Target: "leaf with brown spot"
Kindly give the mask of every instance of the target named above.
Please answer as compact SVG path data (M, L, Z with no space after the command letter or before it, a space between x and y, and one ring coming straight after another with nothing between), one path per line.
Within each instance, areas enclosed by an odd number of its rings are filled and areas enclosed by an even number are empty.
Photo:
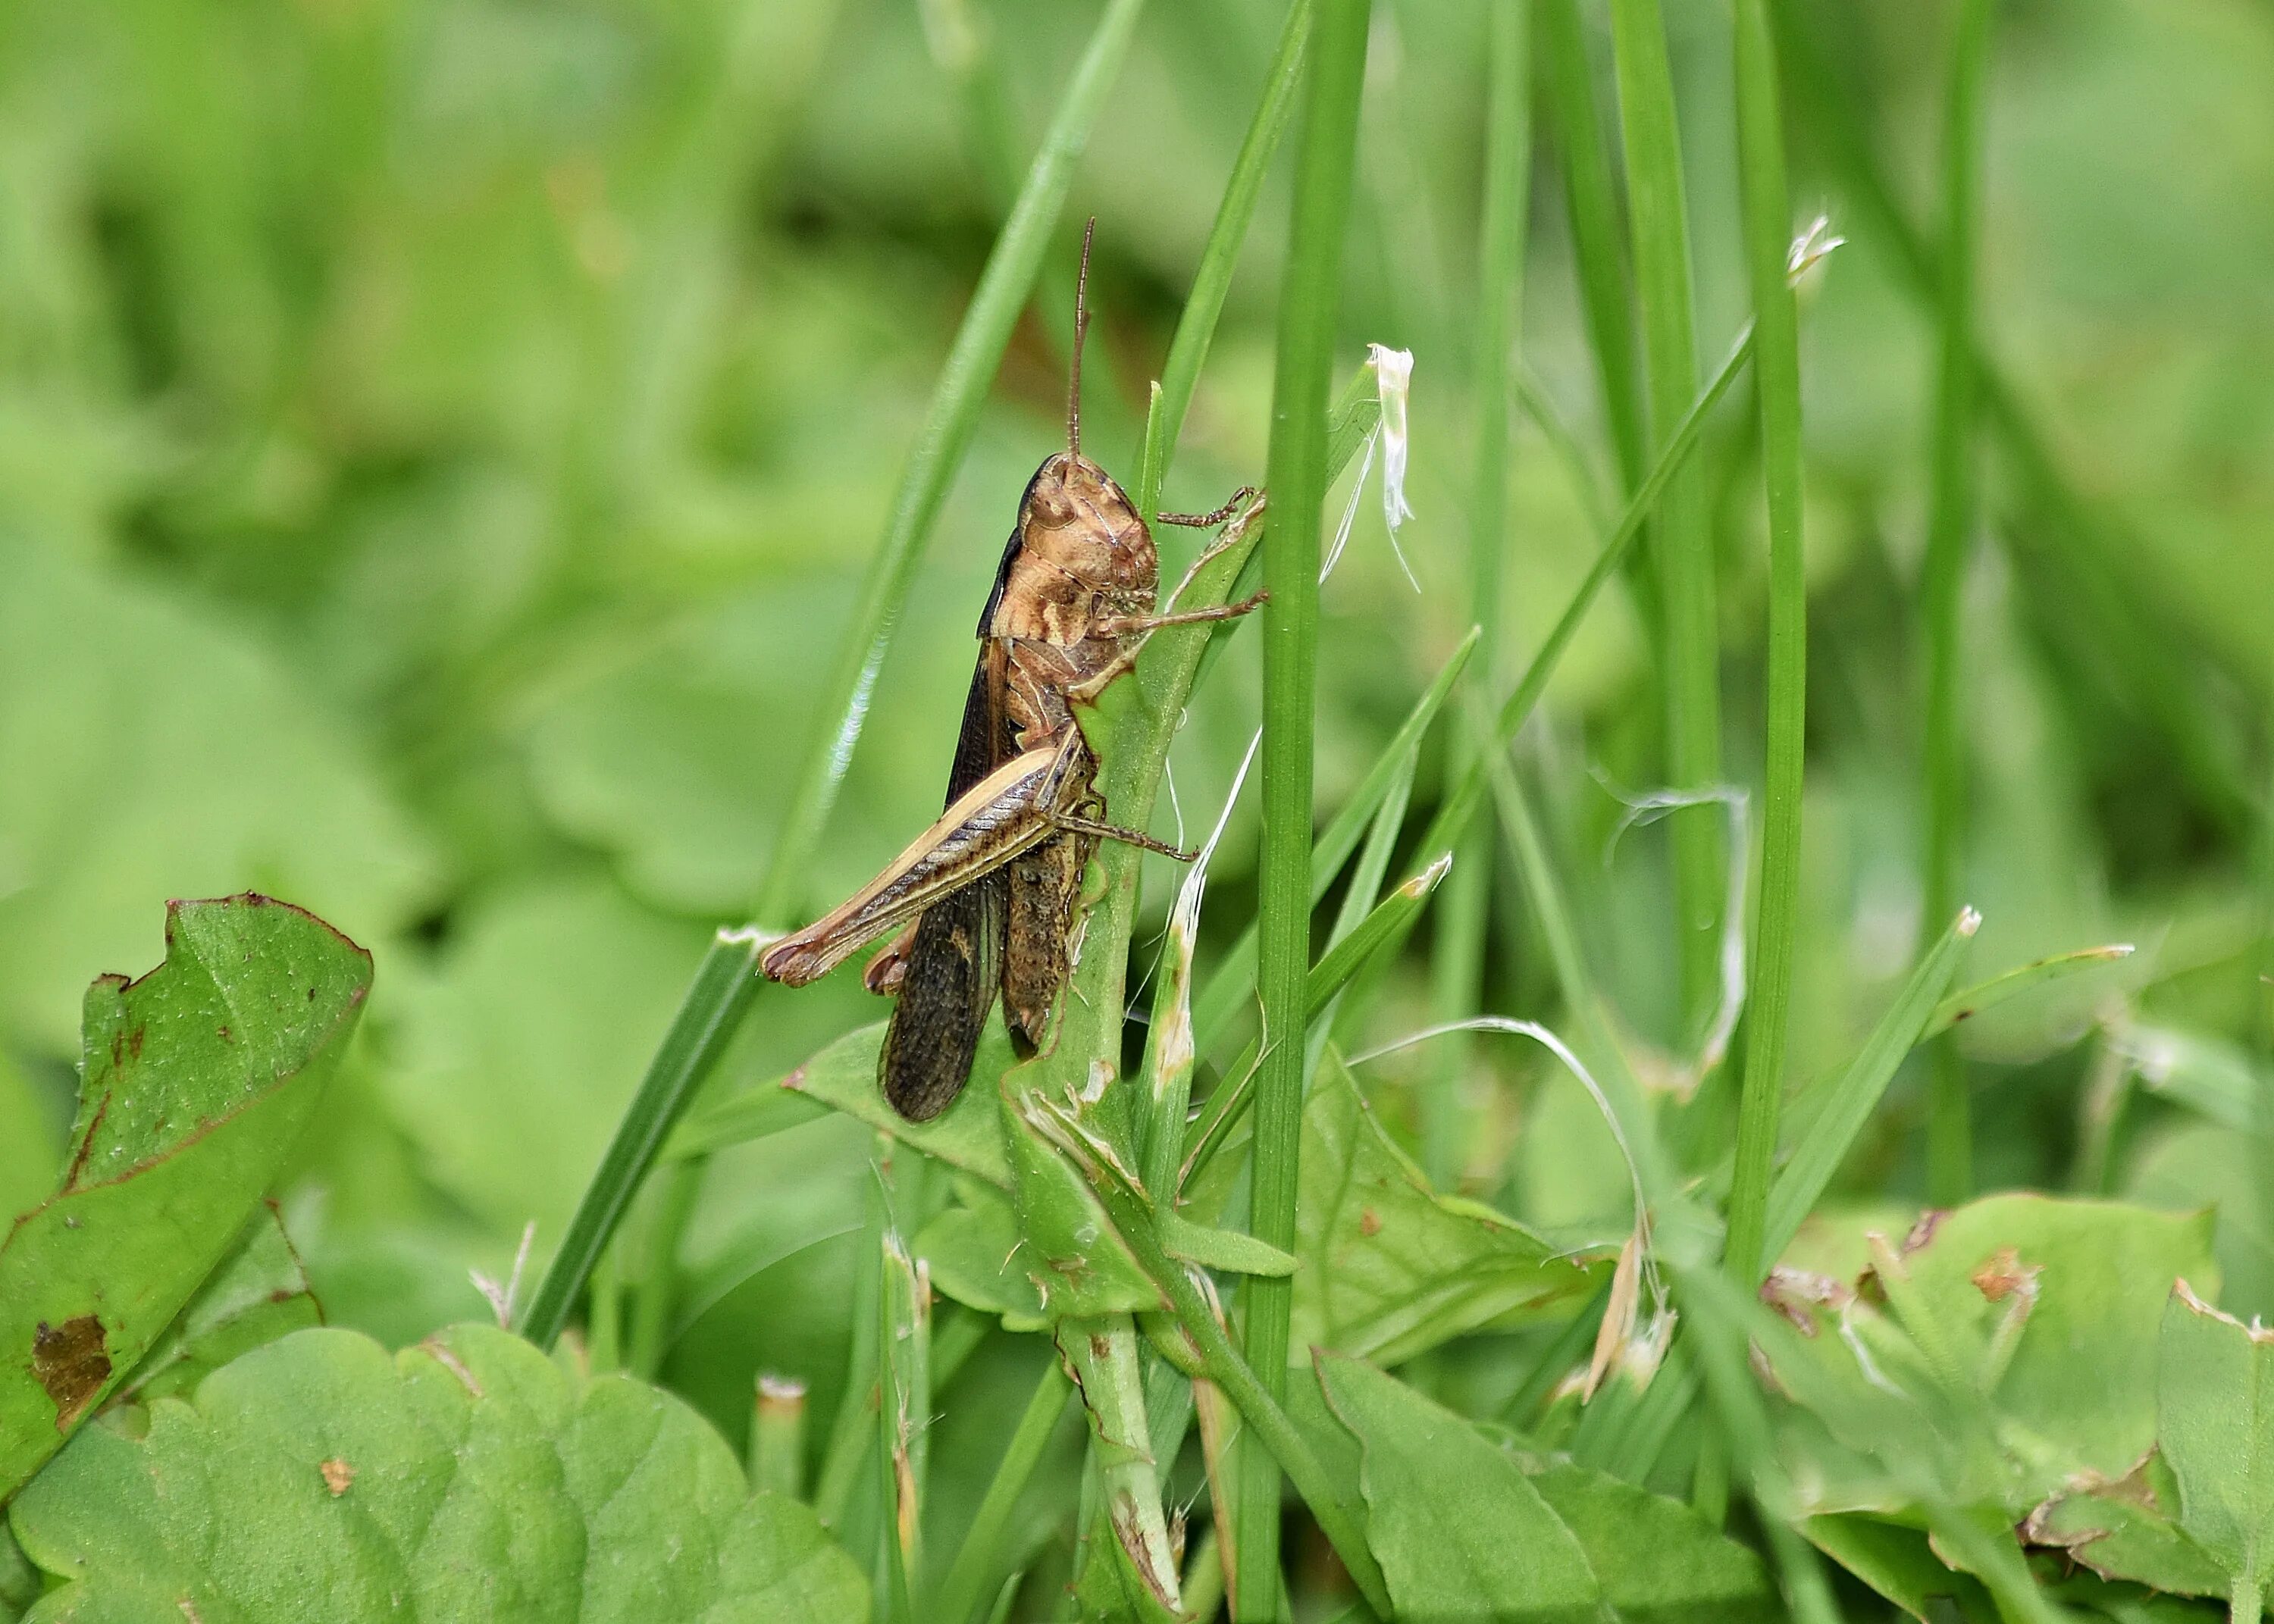
M100 977L86 996L81 1099L61 1187L42 1205L19 1217L0 1244L0 1500L11 1495L102 1399L133 1372L215 1269L239 1244L246 1222L308 1121L358 1017L372 978L369 954L300 909L246 896L169 906L166 961L142 978ZM69 1327L99 1320L99 1336ZM301 989L312 984L321 995L311 1004Z
M104 1327L96 1314L82 1314L54 1326L40 1321L34 1336L30 1365L32 1373L55 1406L55 1427L58 1433L68 1432L112 1374Z

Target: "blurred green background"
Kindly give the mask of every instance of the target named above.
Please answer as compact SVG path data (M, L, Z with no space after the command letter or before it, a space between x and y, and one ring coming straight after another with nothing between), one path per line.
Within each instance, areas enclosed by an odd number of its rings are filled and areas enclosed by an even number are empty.
M306 905L377 951L379 985L347 1075L284 1203L332 1319L402 1341L484 1310L465 1270L501 1271L526 1220L543 1253L561 1226L709 934L748 907L826 662L932 382L1018 175L1095 8L1066 0L17 0L0 10L0 1201L38 1199L68 1119L80 992L156 962L166 897L255 888ZM2224 1203L2230 1307L2274 1307L2266 1224L2248 1203L2250 1141L2154 1097L2178 1086L2248 1087L2263 1056L2255 878L2263 698L2274 688L2274 11L2245 0L2037 0L2002 7L1989 124L1983 327L2075 500L2066 511L1995 450L1969 583L1977 978L2051 951L2133 939L2136 957L1970 1027L1984 1184L2075 1184ZM809 891L822 906L864 877L935 811L972 653L970 632L1031 466L1057 442L1075 241L1098 218L1089 447L1126 470L1156 371L1277 29L1271 0L1157 0L1074 188L1058 252L937 530ZM1796 101L1796 196L1850 238L1814 283L1804 311L1812 584L1810 795L1793 1078L1850 1052L1918 938L1914 588L1924 530L1931 324L1829 159L1831 128ZM1370 489L1321 643L1321 802L1332 806L1462 631L1483 27L1476 6L1380 0L1344 330L1415 351L1412 504L1402 577ZM754 1365L801 1372L827 1410L867 1146L847 1122L822 1122L719 1158L697 1214L666 1379L742 1425ZM1672 978L1662 830L1608 840L1626 794L1652 787L1657 762L1647 644L1613 600L1574 649L1527 747L1549 792L1562 855L1630 1023L1662 1034ZM1577 450L1527 422L1513 466L1510 643L1528 653L1593 553L1613 483L1552 164L1539 154L1524 355ZM1576 1226L1623 1202L1623 1174L1575 1091L1528 1088L1528 1058L1480 1052L1470 1183L1515 1212ZM1944 15L1936 4L1811 7L1843 95L1888 166L1900 202L1927 219ZM1284 205L1267 200L1166 495L1193 508L1261 475ZM1701 345L1718 357L1747 299L1737 250L1726 15L1715 4L1670 7L1699 274ZM1707 448L1722 554L1728 762L1758 776L1763 548L1748 413L1731 410ZM878 1008L854 987L767 996L731 1062L729 1084L776 1074ZM1256 709L1245 644L1196 708L1176 759L1189 829L1218 805ZM1916 1191L1918 1099L1900 1084L1849 1175L1857 1188ZM1491 1008L1533 1014L1545 981L1513 929L1493 957ZM1235 822L1211 895L1245 918L1253 825ZM1420 1024L1421 968L1384 1002L1385 1034Z

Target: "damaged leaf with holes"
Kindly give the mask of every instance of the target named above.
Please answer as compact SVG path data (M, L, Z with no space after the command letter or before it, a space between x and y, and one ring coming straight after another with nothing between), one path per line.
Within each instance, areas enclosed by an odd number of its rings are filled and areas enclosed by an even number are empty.
M27 1624L276 1617L279 1597L299 1624L346 1624L384 1616L429 1624L604 1624L674 1618L714 1624L857 1624L869 1612L865 1582L809 1509L772 1492L752 1493L725 1442L682 1402L624 1375L584 1380L494 1327L459 1325L395 1356L354 1332L308 1329L258 1350L206 1379L193 1397L122 1409L86 1430L15 1500L11 1524L26 1555L57 1584L27 1614Z
M307 1123L352 1029L372 981L370 955L312 915L257 894L169 906L164 963L139 980L105 975L91 986L86 1002L79 1115L56 1192L16 1221L0 1253L0 1498L13 1491L138 1365L235 1244Z

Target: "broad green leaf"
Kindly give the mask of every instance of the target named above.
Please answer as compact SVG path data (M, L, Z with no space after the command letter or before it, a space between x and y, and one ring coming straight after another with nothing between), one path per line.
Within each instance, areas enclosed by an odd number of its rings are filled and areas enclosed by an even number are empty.
M1949 1568L1934 1552L1924 1530L1857 1515L1835 1514L1807 1517L1799 1523L1800 1531L1834 1560L1912 1618L1923 1620L1950 1619L1955 1602L1958 1615L1969 1620L1996 1617L1988 1593L1976 1576Z
M961 1199L936 1215L917 1235L912 1248L928 1265L933 1286L950 1299L1003 1318L1006 1327L1019 1332L1042 1329L1048 1322L1042 1297L1018 1263L1020 1238L1016 1214L1008 1199L991 1186L973 1181L960 1188Z
M2182 1280L2171 1290L2163 1317L2157 1392L2160 1447L2178 1486L2180 1527L2227 1575L2238 1618L2255 1618L2274 1568L2274 1331L2244 1324L2207 1305Z
M146 960L154 907L162 898L211 897L255 887L305 903L368 941L405 924L433 888L433 860L343 726L239 628L189 597L34 544L0 540L0 1023L41 1049L59 1056L71 1052L71 1012L90 977L108 966Z
M1392 1364L1472 1330L1511 1325L1577 1305L1595 1287L1598 1267L1561 1257L1539 1235L1480 1203L1434 1192L1418 1167L1387 1137L1338 1055L1322 1056L1306 1109L1300 1177L1291 1348L1298 1356L1313 1345Z
M215 1269L121 1390L122 1396L142 1403L191 1389L209 1372L253 1348L322 1322L322 1314L300 1260L273 1206L256 1210L232 1254Z
M1316 1357L1318 1380L1332 1412L1360 1446L1359 1484L1367 1512L1367 1538L1402 1617L1595 1620L1602 1593L1585 1549L1512 1459L1465 1419L1361 1360L1323 1352Z
M17 1222L0 1252L0 1495L12 1490L135 1365L232 1244L313 1112L370 987L370 956L311 914L258 896L170 906L165 963L137 981L106 975L87 990L80 1115L59 1192Z
M1530 1474L1530 1481L1581 1545L1600 1581L1605 1599L1626 1624L1752 1624L1775 1612L1770 1580L1758 1555L1720 1532L1688 1506L1615 1477L1576 1464L1558 1462Z
M303 1624L396 1617L428 1623L678 1620L829 1624L866 1617L867 1585L809 1509L768 1492L752 1496L725 1442L679 1400L622 1375L580 1380L520 1340L490 1327L460 1325L395 1357L354 1332L308 1329L256 1350L208 1377L192 1401L161 1399L130 1425L89 1427L16 1500L12 1527L31 1560L64 1583L31 1612L35 1623L274 1618L279 1597Z
M2020 1530L2023 1538L2032 1545L2056 1547L2069 1560L2107 1579L2135 1581L2161 1591L2199 1596L2225 1595L2229 1588L2225 1572L2175 1522L2180 1495L2168 1463L2159 1453L2150 1455L2121 1480L2086 1479L2035 1509Z
M926 1123L914 1123L900 1116L883 1097L877 1080L877 1056L886 1023L879 1022L847 1034L819 1051L781 1080L780 1087L845 1113L919 1150L1007 1192L1012 1186L1012 1171L1004 1148L999 1109L983 1079L998 1076L1012 1063L1009 1040L998 1019L990 1019L975 1059L974 1079L944 1113ZM714 1111L723 1111L734 1102L732 1098L691 1117L685 1132L696 1134Z
M1993 1500L2015 1521L2078 1478L2120 1479L2156 1441L2157 1338L2164 1301L2176 1276L2210 1277L2209 1214L2168 1214L2112 1203L2018 1194L1992 1197L1925 1220L1852 1286L1788 1275L1772 1286L1787 1313L1808 1324L1811 1335L1776 1335L1766 1347L1793 1394L1862 1458L1894 1462L1904 1474L1894 1495L1829 1489L1816 1499L1819 1509L1916 1509L1915 1492L1931 1488L1961 1504ZM1817 1472L1818 1480L1837 1485L1839 1473Z

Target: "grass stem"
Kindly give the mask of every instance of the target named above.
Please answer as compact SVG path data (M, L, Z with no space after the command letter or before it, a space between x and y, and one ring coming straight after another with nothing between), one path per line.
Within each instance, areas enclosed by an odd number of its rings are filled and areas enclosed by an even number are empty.
M1327 482L1328 425L1343 258L1367 53L1371 0L1321 0L1314 18L1287 266L1282 287L1267 482L1274 510L1264 537L1264 578L1272 596L1262 619L1264 670L1259 978L1266 1030L1294 1039L1304 1031L1309 963L1314 718L1321 524ZM1266 1053L1259 1082L1250 1227L1260 1238L1285 1249L1293 1244L1306 1044L1285 1040ZM1278 1514L1281 1467L1268 1454L1243 1448L1239 1478L1239 1605L1247 1617L1269 1618L1279 1585ZM1284 1387L1291 1301L1291 1282L1251 1279L1246 1290L1247 1360L1270 1398Z
M1507 523L1512 379L1520 316L1530 186L1530 71L1527 0L1496 0L1488 7L1487 108L1472 372L1475 460L1469 514L1470 620L1480 631L1475 676L1490 694L1498 692ZM1460 1019L1480 1007L1493 865L1493 844L1488 828L1476 822L1460 833L1455 863L1437 908L1431 1013L1439 1023ZM1442 1044L1422 1105L1422 1165L1439 1189L1454 1187L1467 1138L1461 1094L1474 1046L1463 1035ZM1474 747L1466 733L1456 733L1453 760L1464 763Z
M1796 305L1786 265L1791 229L1776 59L1764 0L1737 0L1734 21L1735 72L1745 249L1753 297L1769 560L1764 843L1736 1154L1724 1256L1742 1282L1751 1285L1761 1273L1760 1240L1777 1139L1796 930L1804 757L1807 607L1801 457L1801 407Z
M1661 447L1693 400L1698 385L1691 267L1679 133L1666 36L1659 0L1612 0L1610 11L1650 421L1653 441ZM1670 485L1653 529L1660 613L1661 667L1668 778L1677 792L1707 789L1720 778L1720 732L1714 568L1703 469L1690 464ZM1691 809L1673 814L1672 829L1683 1045L1711 1017L1720 994L1719 941L1727 891L1721 825L1707 810Z

